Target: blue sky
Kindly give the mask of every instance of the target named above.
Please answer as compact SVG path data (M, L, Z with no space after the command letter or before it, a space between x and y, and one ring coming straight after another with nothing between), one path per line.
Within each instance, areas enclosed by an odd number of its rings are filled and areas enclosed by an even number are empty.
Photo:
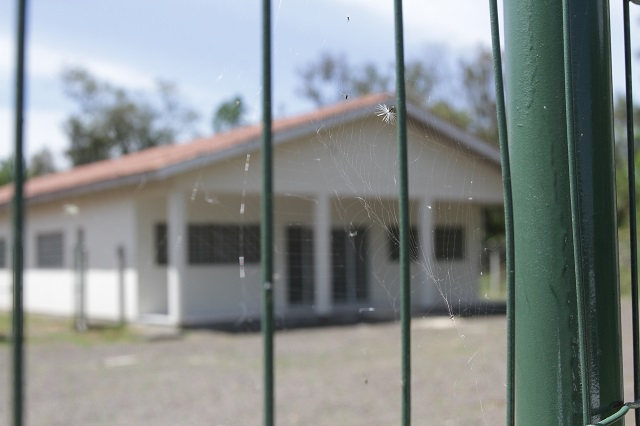
M83 66L99 77L133 90L152 90L158 77L178 84L185 101L201 114L199 133L209 133L213 107L240 92L249 103L253 115L257 120L260 95L260 1L184 0L180 1L134 0L30 0L29 5L28 42L28 73L27 152L32 153L47 145L55 152L60 165L66 164L61 153L67 143L60 125L73 106L63 95L60 80L61 71L66 65ZM392 2L379 0L344 0L300 1L274 0L274 59L274 110L276 114L289 115L310 109L311 105L295 94L299 80L295 71L325 52L344 53L353 64L371 60L385 66L394 59L393 15ZM437 44L451 51L452 55L465 55L481 44L489 46L488 2L484 0L409 0L404 2L406 58L415 58L427 51L427 46ZM0 158L10 155L14 132L12 114L14 71L15 1L0 0ZM617 91L622 89L622 50L620 1L612 9L614 81ZM633 30L637 35L640 28L638 6L634 10Z

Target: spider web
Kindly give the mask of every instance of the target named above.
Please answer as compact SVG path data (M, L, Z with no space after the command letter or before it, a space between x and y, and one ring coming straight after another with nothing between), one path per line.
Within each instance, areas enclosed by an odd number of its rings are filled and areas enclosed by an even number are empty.
M362 107L356 119L349 112L329 120L311 119L309 133L276 144L274 152L275 223L274 278L278 332L276 339L276 390L278 425L387 425L400 423L400 300L398 248L398 184L397 125L392 118L393 98L380 98L386 110L381 117L377 101ZM501 208L500 175L497 165L468 149L465 144L420 121L423 113L414 110L408 122L411 232L412 358L413 417L415 424L501 424L504 418L504 375L505 328L503 315L484 315L501 306L504 295L500 279L492 288L489 277L489 259L501 244L488 241L484 221L485 208ZM179 354L179 344L192 344L196 337L152 348L129 345L91 348L91 361L79 360L77 370L63 362L64 388L59 392L83 398L79 410L51 410L60 399L32 398L31 410L70 425L70 418L113 420L119 411L127 414L127 420L160 424L259 424L261 392L259 334L214 334L191 354ZM189 175L180 183L187 201L186 224L202 226L185 231L178 241L167 240L167 246L181 248L188 270L185 291L202 286L185 304L196 326L221 317L236 330L259 331L261 292L260 264L256 257L256 231L260 226L261 154L254 144L211 166L204 166ZM340 39L313 38L326 50L358 52L356 34L365 19L347 10L342 16L324 24L325 31L340 32ZM292 15L293 6L279 0L276 5L274 59L303 53L283 29L299 27ZM151 402L140 391L134 399L117 389L134 389L144 370L155 370L151 387L163 389ZM166 221L166 200L159 196L143 208L154 212L140 223ZM107 388L109 398L99 398L100 386L84 390L75 374L91 371ZM36 363L30 379L46 390L54 377ZM148 200L155 196L156 187L141 181L132 194ZM214 70L214 86L230 84L225 64ZM318 243L317 214L327 213L325 243ZM216 264L191 264L191 259L203 253L223 259ZM388 51L394 39L388 35L376 41L376 47ZM258 105L261 91L247 82L242 88L253 92L252 103ZM34 359L45 361L49 352L34 350ZM189 417L174 417L181 409L188 406ZM354 94L344 93L346 102L358 102ZM231 258L220 242L234 247ZM180 376L172 370L177 365L186 369ZM316 263L317 256L324 256L324 264ZM324 289L317 277L324 277Z
M496 199L482 201L500 181L492 179L484 158L470 156L462 147L410 119L408 126L409 142L411 240L412 260L411 268L413 305L416 316L413 323L414 371L423 371L426 377L414 376L414 400L431 399L435 389L450 388L444 402L414 409L414 415L454 423L484 423L491 419L501 419L503 406L499 404L487 409L487 397L493 404L503 396L503 382L494 379L505 376L500 368L502 352L488 351L483 329L487 318L478 317L497 307L492 300L501 298L502 294L492 294L486 285L487 255L494 247L488 247L482 221L483 208L496 204ZM276 149L276 175L295 175L295 179L329 190L333 212L332 229L340 226L368 270L369 298L350 300L361 322L399 318L399 265L394 247L398 244L397 157L396 127L378 116L374 107L370 107L370 115L360 122L346 122L331 127L318 123L311 154L306 160L299 155L294 144ZM276 209L275 215L291 215L292 210L306 212L317 202L312 194L287 193L291 207ZM462 367L439 378L432 373L439 370L438 361L452 355L452 351L464 361ZM502 317L488 319L495 334L503 332ZM291 218L290 224L308 223L308 214ZM456 338L443 343L439 335L453 333ZM332 310L340 312L343 306L334 300ZM281 278L276 285L286 287L291 282ZM365 382L370 383L377 374L370 371ZM320 180L312 173L316 168L322 171ZM455 410L457 398L465 406ZM366 234L366 243L355 237ZM377 351L369 346L366 351Z

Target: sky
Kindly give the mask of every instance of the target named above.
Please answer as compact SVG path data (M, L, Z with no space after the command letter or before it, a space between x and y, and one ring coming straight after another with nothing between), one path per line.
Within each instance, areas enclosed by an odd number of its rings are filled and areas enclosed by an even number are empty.
M251 121L259 118L261 58L261 2L257 0L228 1L220 0L93 0L30 0L28 6L26 148L28 157L46 146L53 151L59 166L69 166L63 154L68 143L61 125L74 106L64 95L61 82L61 72L67 66L82 66L99 78L134 91L153 91L158 78L178 85L183 101L201 115L197 130L201 134L209 134L214 107L240 93L249 104ZM344 54L352 65L372 61L384 67L394 62L393 2L380 0L311 0L307 1L273 0L273 109L276 116L292 115L312 109L312 105L297 94L300 81L297 71L326 52ZM470 55L479 45L490 46L488 0L404 0L405 59L417 58L430 52L429 46L439 46L447 51L449 57ZM13 113L15 70L16 1L0 0L0 159L11 155L14 137ZM615 91L621 92L623 88L622 11L619 2L612 2L611 17ZM632 6L632 31L637 35L640 28L640 8Z

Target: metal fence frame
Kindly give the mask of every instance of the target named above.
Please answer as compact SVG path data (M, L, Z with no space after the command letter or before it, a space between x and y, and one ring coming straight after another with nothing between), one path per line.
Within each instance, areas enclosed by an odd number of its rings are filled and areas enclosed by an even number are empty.
M565 424L611 424L638 405L640 388L637 371L640 366L638 326L637 252L635 202L634 143L628 143L632 275L634 370L634 403L622 402L620 315L617 280L610 279L617 273L615 218L599 213L615 195L611 153L613 148L608 3L589 0L521 0L505 3L505 13L508 101L505 105L496 0L490 0L498 115L505 201L508 293L507 304L507 424L548 424L564 418ZM262 332L263 336L264 425L275 425L274 397L273 215L271 77L271 0L262 0L263 73L262 200L261 246L263 294ZM26 0L18 0L16 75L13 234L12 423L17 426L24 423L24 363L23 271L24 173L23 142L25 68ZM399 221L401 294L402 426L411 425L411 317L407 146L402 1L395 0L396 94L399 164ZM627 141L633 141L629 3L639 0L623 0L624 13L627 120ZM515 237L542 232L557 236L549 249L556 262L541 271L544 281L530 267L549 260L549 253L523 248ZM530 196L531 184L552 193L547 206L531 212ZM538 351L534 354L526 341L516 337L516 330L520 336L535 332ZM535 67L536 78L521 78L517 70L523 65ZM567 160L549 165L549 150L564 149L558 156ZM540 351L557 353L557 365L551 367ZM555 181L538 177L531 170L553 172ZM549 142L540 141L540 125L551 131ZM557 230L549 230L549 219L560 211L562 217L555 221ZM594 359L595 352L608 354L603 361ZM606 180L605 185L595 185L593 176ZM549 117L547 109L562 112ZM552 381L561 388L548 388Z

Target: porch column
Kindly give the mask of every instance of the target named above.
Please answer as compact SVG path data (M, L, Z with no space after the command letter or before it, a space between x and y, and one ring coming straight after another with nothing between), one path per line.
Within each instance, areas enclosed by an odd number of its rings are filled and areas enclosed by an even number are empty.
M326 194L317 194L314 215L314 282L315 286L314 301L316 312L321 315L329 314L331 310L331 235L331 205L329 196Z
M435 305L437 301L437 293L433 276L435 272L435 261L433 245L434 235L434 210L435 206L433 200L425 197L420 200L419 205L419 230L418 230L420 246L420 257L422 285L418 293L419 305L422 309L428 307Z
M187 237L186 216L186 195L178 190L173 190L168 194L167 205L167 246L168 262L167 266L168 300L168 312L171 322L179 326L183 319L183 312L182 299L184 275L186 263L186 241Z

